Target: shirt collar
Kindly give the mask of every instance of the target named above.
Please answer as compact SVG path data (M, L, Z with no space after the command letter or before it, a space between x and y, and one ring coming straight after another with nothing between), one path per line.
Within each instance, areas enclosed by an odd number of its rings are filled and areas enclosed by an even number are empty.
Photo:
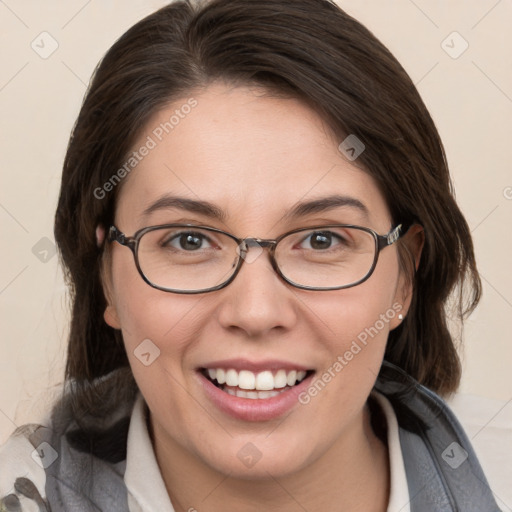
M175 512L171 502L155 456L147 425L147 406L141 393L139 392L132 412L128 435L127 448L126 469L124 479L128 493L128 503L130 512Z
M382 394L373 390L372 395L380 406L386 420L387 428L387 439L390 469L390 494L387 512L410 512L410 500L405 469L399 436L398 424L395 412L389 400Z

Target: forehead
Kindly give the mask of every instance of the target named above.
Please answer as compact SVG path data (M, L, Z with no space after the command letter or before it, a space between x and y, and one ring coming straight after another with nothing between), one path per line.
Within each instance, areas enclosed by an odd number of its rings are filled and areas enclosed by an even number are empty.
M387 207L374 181L368 174L346 159L338 149L339 142L320 117L310 107L296 99L269 97L260 89L217 84L174 102L155 114L142 130L132 149L137 153L137 164L126 179L120 192L117 216L132 224L153 203L166 194L211 202L225 212L227 220L234 215L241 221L265 223L272 216L281 218L300 201L338 194L356 199L368 208L370 221L375 222L379 219L386 225L388 214ZM150 149L140 151L145 146Z

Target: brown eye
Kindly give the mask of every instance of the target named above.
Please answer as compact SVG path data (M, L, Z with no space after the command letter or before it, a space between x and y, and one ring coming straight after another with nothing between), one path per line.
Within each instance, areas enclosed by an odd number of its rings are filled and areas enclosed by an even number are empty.
M344 244L345 240L337 234L330 231L314 231L302 240L302 248L307 249L321 250L325 250L329 249L334 245Z
M200 233L194 232L183 232L174 235L162 244L163 247L168 247L179 250L190 251L195 251L201 249L207 248L209 246L203 246L204 242L209 244L208 238L204 235Z

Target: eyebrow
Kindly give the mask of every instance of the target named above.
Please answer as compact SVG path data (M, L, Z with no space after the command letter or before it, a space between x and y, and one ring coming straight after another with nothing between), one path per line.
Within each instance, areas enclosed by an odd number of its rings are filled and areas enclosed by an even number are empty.
M293 209L285 214L284 218L286 219L305 216L313 214L325 212L336 208L347 207L357 210L367 219L369 216L369 210L361 201L355 198L341 195L333 195L305 202L301 202L295 205Z
M328 211L336 208L347 207L357 210L362 213L365 218L369 218L369 209L359 200L352 197L340 195L333 195L316 199L310 201L300 202L284 215L283 219L291 219ZM172 208L196 213L225 222L227 218L226 213L215 205L207 201L191 199L177 196L165 195L146 208L142 213L142 217L147 217L153 212Z
M169 209L173 208L196 213L222 221L226 221L226 214L219 208L210 202L201 200L195 200L177 196L165 195L156 201L144 210L141 217L145 217L158 210Z

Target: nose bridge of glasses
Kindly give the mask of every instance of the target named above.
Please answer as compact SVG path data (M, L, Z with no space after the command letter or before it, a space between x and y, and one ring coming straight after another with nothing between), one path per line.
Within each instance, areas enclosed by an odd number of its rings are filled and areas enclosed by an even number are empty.
M266 239L262 239L250 237L243 239L237 248L237 253L245 262L251 263L257 259L263 252L264 248L269 248L270 250L269 256L274 268L275 264L273 256L274 248L277 243L277 240ZM248 250L252 248L252 252Z
M249 237L242 240L240 249L243 251L248 251L250 247L261 248L272 248L276 246L277 241L272 239L264 239Z

